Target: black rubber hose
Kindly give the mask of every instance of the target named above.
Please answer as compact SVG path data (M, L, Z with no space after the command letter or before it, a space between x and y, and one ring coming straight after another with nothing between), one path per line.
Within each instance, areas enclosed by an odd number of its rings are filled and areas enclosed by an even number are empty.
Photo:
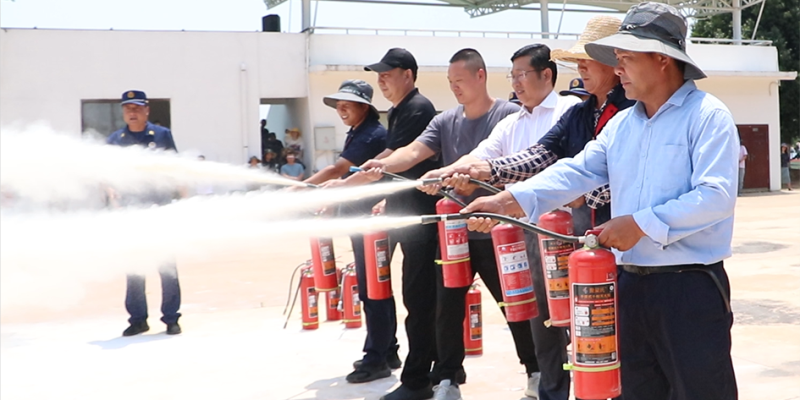
M550 231L529 223L527 223L511 217L499 214L489 213L469 213L465 214L452 214L430 215L425 215L421 216L421 224L427 224L450 220L463 220L472 217L479 217L488 218L508 223L519 227L525 230L567 242L578 243L585 243L587 237L583 236L574 236L566 235Z

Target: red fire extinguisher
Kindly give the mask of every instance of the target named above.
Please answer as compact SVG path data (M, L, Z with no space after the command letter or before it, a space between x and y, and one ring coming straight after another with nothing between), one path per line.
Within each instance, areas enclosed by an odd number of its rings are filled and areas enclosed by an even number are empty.
M597 231L588 231L587 242L584 248L574 252L569 258L569 270L571 311L572 361L573 380L576 397L584 399L601 399L614 398L621 395L621 387L617 311L617 270L615 257L611 251L599 247L596 240Z
M482 338L482 323L481 300L481 293L477 286L477 284L473 283L466 295L465 308L464 331L463 337L465 352L466 355L483 355Z
M308 267L301 270L300 288L302 315L302 329L309 330L318 329L319 325L317 295L314 284L314 270Z
M551 325L559 327L570 327L570 321L569 268L568 259L575 249L575 244L557 239L547 237L543 235L539 235L540 250ZM567 235L573 235L573 220L570 213L561 210L557 210L542 215L539 219L538 226L547 230Z
M310 238L314 273L314 279L316 290L321 292L330 291L337 289L338 283L336 271L335 258L333 247L333 243L331 238Z
M438 221L441 259L437 262L442 265L443 285L448 288L459 288L469 286L472 282L473 275L471 265L469 251L468 233L466 221L462 220ZM445 197L436 203L436 214L449 214L458 213L462 207L457 203Z
M325 292L326 300L326 321L338 321L342 319L342 311L340 310L341 294L341 287L337 286L334 290ZM340 282L342 277L342 270L339 268L336 269L337 282Z
M346 328L359 328L362 326L361 311L361 303L359 297L357 278L355 264L351 263L345 268L343 272L341 289L342 297L340 304L340 308L344 315L343 319Z
M525 321L538 316L538 308L536 301L523 232L521 228L508 224L499 224L492 229L491 234L495 249L496 261L502 289L503 301L501 306L505 307L506 319L511 322Z
M388 234L384 231L380 232L372 232L364 235L364 246L367 287L367 297L372 300L383 300L392 297L390 260Z

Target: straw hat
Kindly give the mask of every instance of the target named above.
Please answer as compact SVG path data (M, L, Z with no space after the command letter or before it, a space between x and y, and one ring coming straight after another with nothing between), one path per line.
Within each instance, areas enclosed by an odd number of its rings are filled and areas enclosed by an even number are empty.
M577 43L568 50L564 50L556 49L551 51L551 60L558 61L574 62L579 59L591 59L584 49L584 45L612 35L618 32L622 21L614 17L601 15L593 17L588 21L586 26Z

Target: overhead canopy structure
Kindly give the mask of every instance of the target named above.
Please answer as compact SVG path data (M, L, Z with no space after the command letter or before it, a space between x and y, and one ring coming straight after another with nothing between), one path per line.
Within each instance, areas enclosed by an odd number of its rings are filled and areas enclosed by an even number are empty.
M550 12L549 0L438 0L432 3L409 0L390 1L378 0L327 0L331 1L344 1L370 3L380 3L406 5L443 5L463 8L471 17L477 17L511 9L531 9L531 5L540 5L534 10L540 10L542 17L542 32L549 32L548 10ZM686 17L701 18L722 13L732 13L733 40L741 40L741 10L759 4L763 5L766 0L691 0L685 1L671 0L659 1L674 6L682 12ZM551 10L554 11L587 11L579 9L567 9L567 4L572 5L596 7L624 13L633 5L637 4L642 0L563 0L563 6ZM288 0L264 0L268 10L287 1ZM302 0L304 11L304 19L311 0ZM304 28L308 27L304 23Z

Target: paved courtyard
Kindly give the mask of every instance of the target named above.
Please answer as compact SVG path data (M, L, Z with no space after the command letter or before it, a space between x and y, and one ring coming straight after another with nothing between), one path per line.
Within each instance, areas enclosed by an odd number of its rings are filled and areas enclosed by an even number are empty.
M147 276L151 332L127 339L119 336L127 325L124 304L125 277L89 285L80 303L56 308L5 309L0 318L0 397L4 400L29 399L363 399L375 399L398 384L399 370L388 378L366 384L348 385L343 377L351 371L351 363L361 355L364 329L345 330L339 322L322 323L317 331L301 331L297 308L285 330L283 312L292 268L309 257L307 240L280 242L265 238L262 246L253 246L249 251L224 254L179 255L178 265L183 293L183 335L166 336L164 325L159 322L160 288L157 273ZM725 262L731 281L735 324L733 328L733 354L741 400L777 400L800 399L800 193L785 191L742 196L737 204L733 257ZM468 382L461 390L466 400L522 399L525 369L517 364L511 337L497 308L484 291L485 355L466 358ZM335 238L336 252L344 263L352 260L347 238ZM405 336L400 323L401 356L406 355ZM398 297L398 317L402 320L404 312ZM400 257L392 263L397 277ZM395 279L395 294L400 290Z

